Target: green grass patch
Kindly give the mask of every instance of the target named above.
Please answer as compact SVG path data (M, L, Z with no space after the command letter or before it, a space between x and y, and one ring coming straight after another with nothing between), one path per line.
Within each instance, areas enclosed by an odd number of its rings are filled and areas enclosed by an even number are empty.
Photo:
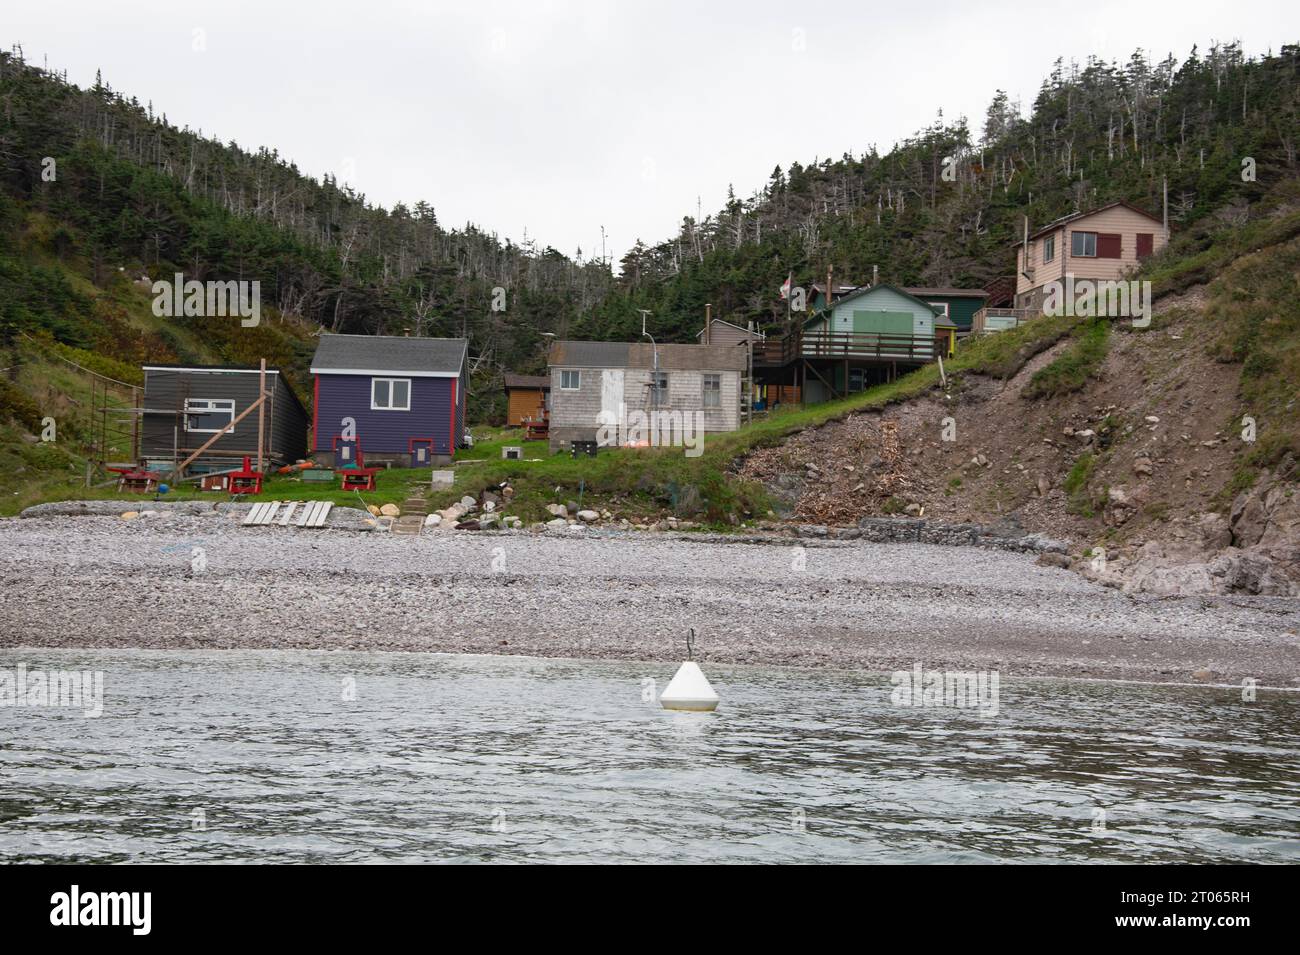
M1078 391L1093 377L1097 375L1107 353L1110 322L1098 317L1076 326L1071 333L1074 340L1058 357L1035 373L1022 391L1022 397L1033 400L1052 398Z
M1094 503L1089 493L1088 486L1097 461L1096 457L1090 452L1085 452L1077 458L1063 482L1063 488L1067 495L1067 509L1071 512L1087 517L1095 516Z

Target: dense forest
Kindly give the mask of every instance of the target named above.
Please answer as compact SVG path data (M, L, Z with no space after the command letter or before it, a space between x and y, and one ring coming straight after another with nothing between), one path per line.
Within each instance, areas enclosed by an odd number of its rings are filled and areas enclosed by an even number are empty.
M720 314L775 328L784 316L776 291L792 270L797 285L821 281L832 264L836 282L862 284L877 267L881 280L907 285L982 286L1014 270L1010 246L1019 237L1024 215L1035 225L1112 200L1127 199L1159 215L1164 177L1168 179L1171 224L1177 228L1230 206L1243 210L1280 178L1296 176L1296 144L1300 134L1300 46L1284 45L1279 54L1251 60L1234 44L1213 46L1205 56L1195 48L1181 65L1171 56L1155 64L1139 52L1123 65L1091 59L1082 66L1057 62L1028 112L998 90L979 130L972 131L964 118L950 123L943 118L883 155L873 152L774 169L769 182L745 201L732 197L724 209L699 221L685 218L678 236L651 247L639 243L622 260L622 279L612 294L579 320L579 329L594 337L628 335L637 307L652 309L679 338L698 330L706 301ZM1254 182L1243 181L1243 159L1254 159Z
M0 331L10 342L17 329L41 329L70 346L113 350L124 362L153 357L168 344L136 335L98 307L67 276L70 269L102 288L126 274L261 280L264 306L308 326L355 333L468 334L484 386L503 370L534 371L543 364L543 331L576 337L624 339L639 334L638 308L651 309L659 340L689 340L700 327L706 302L721 317L775 328L785 316L776 291L790 272L798 285L819 280L833 264L837 281L866 282L875 266L882 279L905 284L982 286L1011 272L1010 248L1026 214L1034 224L1113 199L1127 199L1158 213L1165 178L1174 228L1210 215L1241 215L1274 181L1295 176L1300 123L1300 45L1252 59L1233 43L1155 62L1138 52L1126 63L1058 63L1028 108L997 92L980 127L942 118L891 150L777 167L763 187L709 215L684 218L678 235L651 246L639 241L622 259L618 276L602 261L503 239L474 225L446 228L426 201L385 210L330 178L313 180L271 149L249 150L182 127L101 80L86 90L24 61L20 51L0 53ZM14 238L25 230L41 236L40 256ZM490 310L494 287L507 289L506 310ZM1254 182L1242 177L1245 158L1254 160Z

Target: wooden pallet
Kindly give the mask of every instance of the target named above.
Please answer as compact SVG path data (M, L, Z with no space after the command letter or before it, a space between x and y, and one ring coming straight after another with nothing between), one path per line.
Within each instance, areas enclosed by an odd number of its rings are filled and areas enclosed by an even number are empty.
M317 528L324 527L334 503L327 501L289 501L285 502L275 501L254 504L242 522L242 526L267 526L272 525Z

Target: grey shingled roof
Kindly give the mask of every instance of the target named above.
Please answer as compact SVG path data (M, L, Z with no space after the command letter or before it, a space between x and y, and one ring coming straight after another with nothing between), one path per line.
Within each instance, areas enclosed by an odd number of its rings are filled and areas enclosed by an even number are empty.
M550 378L546 376L535 376L506 373L503 377L503 384L506 389L533 389L550 390Z
M902 290L913 296L958 297L970 297L987 298L989 294L985 289L969 289L946 287L904 287Z
M323 333L320 338L311 366L312 372L383 371L387 372L456 374L460 371L467 351L467 340L395 336L378 336Z
M746 367L747 349L736 345L711 345L668 343L653 346L648 342L623 343L617 342L557 341L550 347L549 367L610 369L621 368L649 369L654 367L654 358L657 351L660 370L702 370L715 371L732 370L743 371Z
M555 366L601 368L623 368L629 365L630 344L625 342L574 341L555 341L551 348L549 364Z

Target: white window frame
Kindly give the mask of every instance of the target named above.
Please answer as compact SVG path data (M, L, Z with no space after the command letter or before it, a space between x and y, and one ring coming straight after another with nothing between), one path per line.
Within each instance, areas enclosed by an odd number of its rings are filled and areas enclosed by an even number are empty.
M395 377L371 377L371 399L370 406L371 410L396 411L409 411L411 406L411 379ZM375 402L375 384L381 381L388 382L389 401L388 405L380 405ZM397 406L393 404L393 387L394 382L404 382L406 386L406 401L405 406Z
M235 399L202 399L186 398L184 407L186 432L211 434L224 433L233 433L233 424L235 416ZM205 428L191 427L190 416L201 414L206 415L228 413L231 419L225 426L216 428Z
M713 408L721 408L721 391L722 375L718 373L702 373L702 407L706 409ZM709 400L710 396L715 396L716 400L711 403ZM716 387L710 389L710 382L716 383Z
M1097 243L1098 233L1091 231L1084 231L1071 231L1071 256L1093 258L1097 257ZM1074 237L1081 236L1085 238L1084 246L1085 252L1075 252ZM1092 241L1092 253L1087 253L1087 237L1091 237Z
M577 391L581 389L581 371L574 369L562 369L560 373L560 389L564 391ZM565 383L569 376L573 376L573 382L572 386Z
M933 308L942 308L942 313L945 318L950 317L949 308L949 302L926 302Z
M1043 246L1043 260L1044 264L1052 262L1055 256L1055 234L1043 238L1042 242Z

